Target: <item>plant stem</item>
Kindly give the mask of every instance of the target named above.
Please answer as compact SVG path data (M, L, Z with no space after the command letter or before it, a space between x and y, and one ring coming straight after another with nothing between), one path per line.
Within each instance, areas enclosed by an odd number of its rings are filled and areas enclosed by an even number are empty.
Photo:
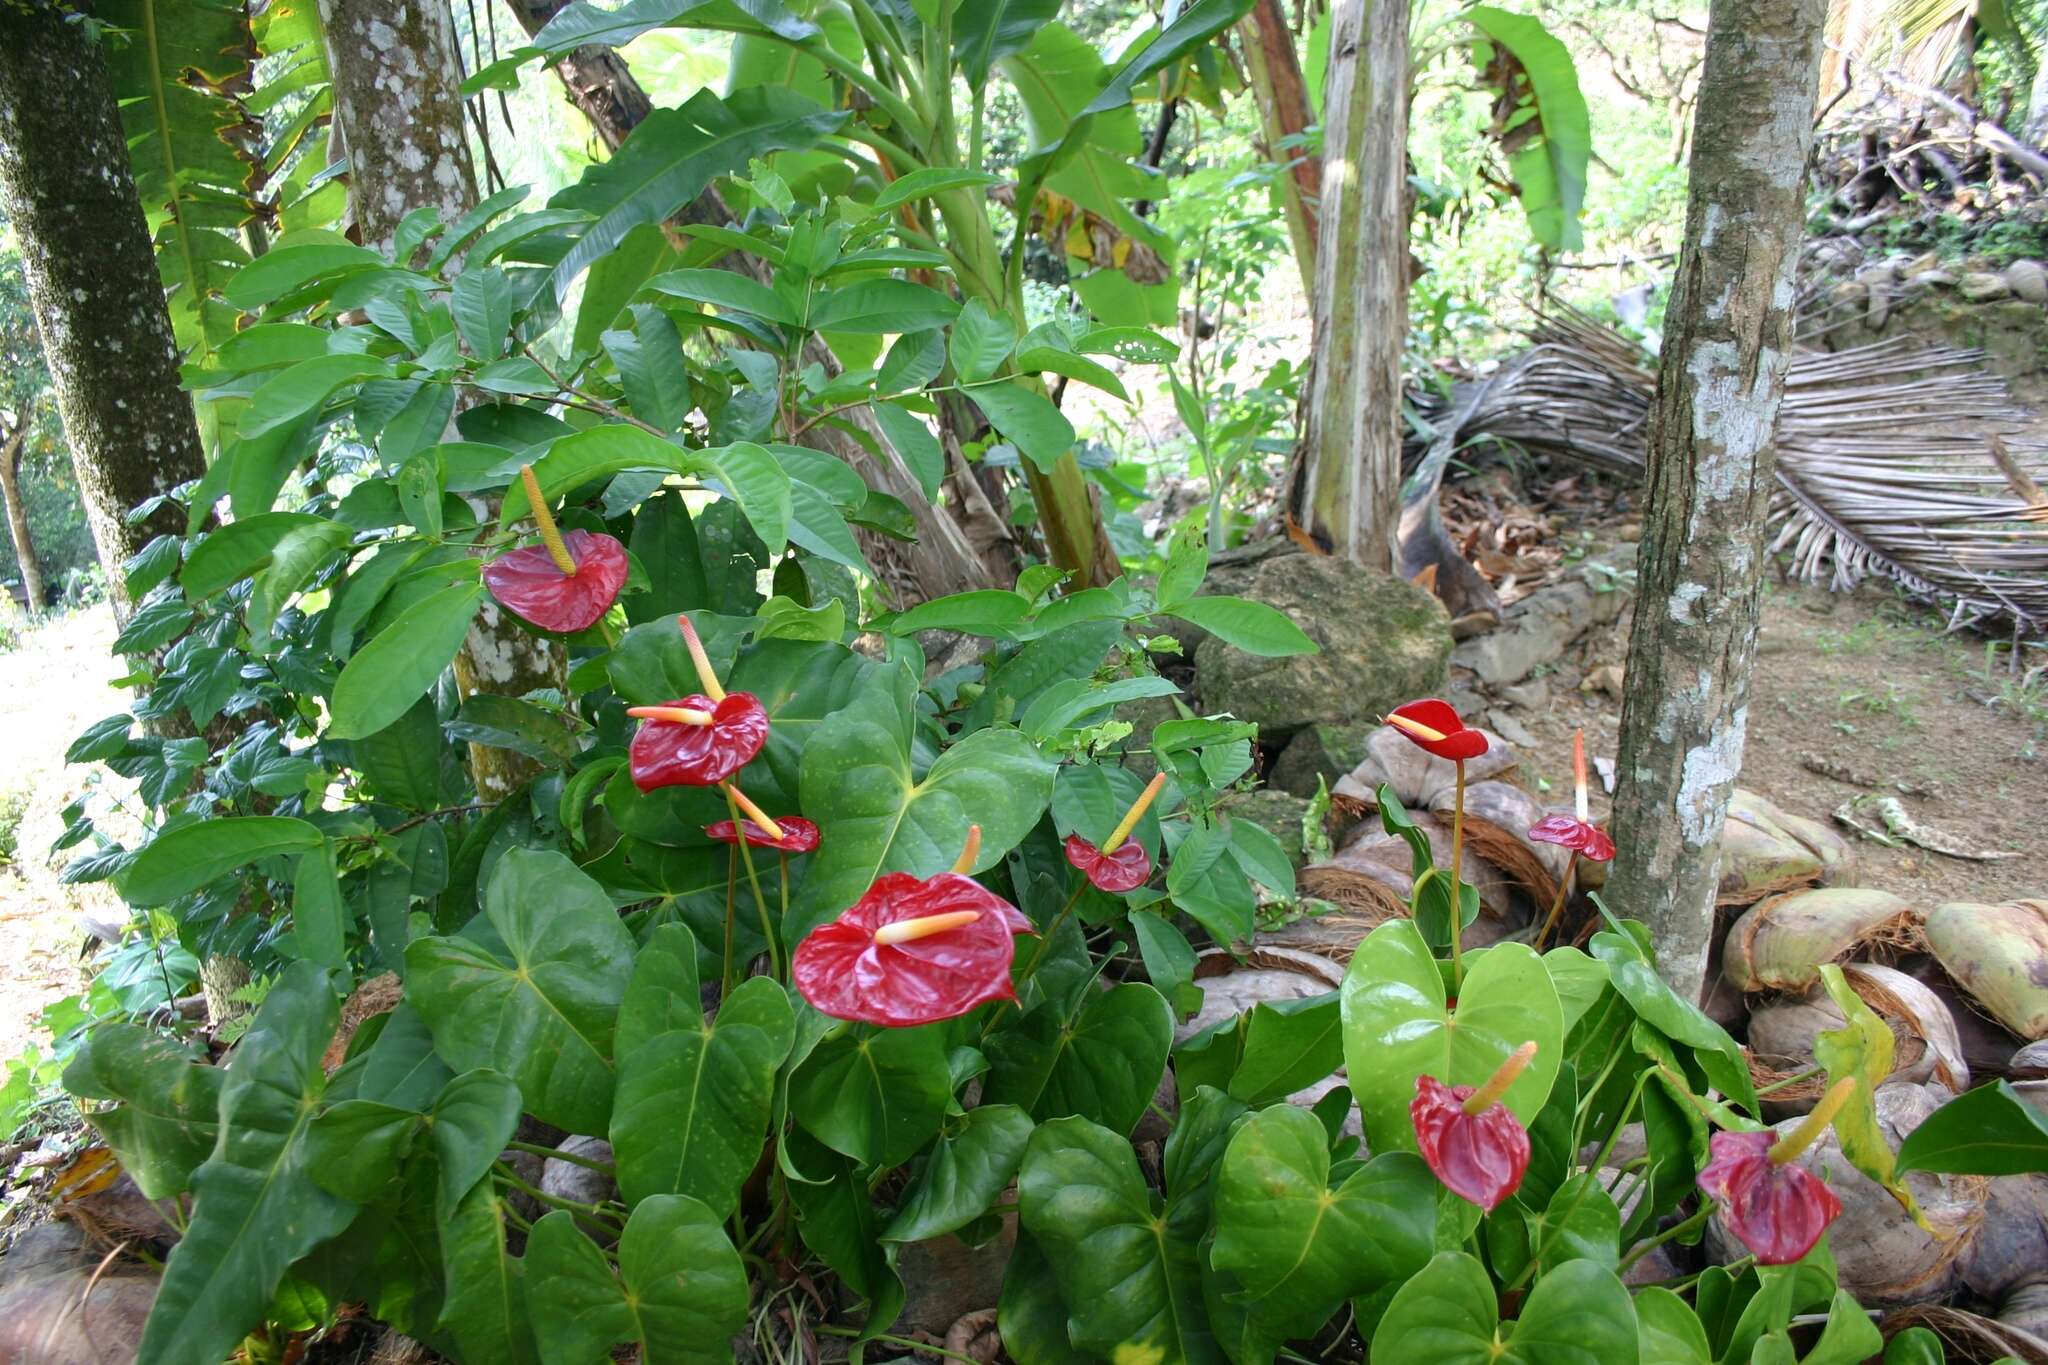
M520 1192L548 1206L623 1228L623 1220L599 1206L577 1202L549 1194L527 1183L500 1161L493 1166L496 1177Z
M737 848L729 849L724 942L724 955L721 966L721 1003L730 996L733 988L733 963L735 947L736 914L735 910L738 857Z
M775 932L766 900L761 888L749 846L744 836L744 825L742 813L732 795L729 784L723 784L734 829L741 832L737 847L745 867L760 918L769 958L771 973L779 980L782 975L782 963Z
M914 1350L920 1353L935 1355L946 1359L966 1362L970 1365L980 1365L975 1357L910 1338L881 1333L869 1335L858 1329L830 1324L812 1324L812 1330L825 1335L848 1338L859 1338Z
M787 851L778 849L780 893L781 922L787 924L789 909L789 884L788 869L789 859Z
M1466 785L1466 767L1464 759L1455 760L1456 781L1450 873L1451 902L1450 923L1450 941L1453 970L1453 995L1461 994L1463 974L1461 946L1463 924L1462 905L1463 885L1461 875Z
M1617 1273L1625 1274L1637 1262L1657 1247L1682 1236L1695 1228L1702 1226L1711 1215L1714 1205L1707 1201L1695 1214L1654 1237L1637 1244L1621 1262Z
M517 1141L509 1141L506 1145L509 1150L519 1151L549 1159L560 1160L592 1170L608 1176L615 1176L615 1168L612 1164L558 1149Z
M1576 868L1577 851L1568 851L1567 869L1560 881L1558 891L1544 922L1532 945L1535 951L1540 953L1559 917L1569 895Z
M1826 1067L1817 1066L1783 1078L1768 1085L1756 1088L1755 1093L1760 1097L1826 1074Z

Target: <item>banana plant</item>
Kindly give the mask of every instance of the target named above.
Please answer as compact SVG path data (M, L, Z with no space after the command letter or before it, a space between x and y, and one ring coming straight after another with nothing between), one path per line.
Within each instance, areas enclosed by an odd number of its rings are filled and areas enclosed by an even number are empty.
M909 269L943 273L979 319L984 351L948 356L949 383L1005 377L1002 407L977 402L993 429L1015 446L1051 561L1085 584L1110 582L1119 570L1074 450L1071 426L1046 396L1045 374L1095 381L1059 348L1017 348L1012 341L1026 333L1022 249L1034 222L1094 267L1076 281L1076 292L1101 324L1115 326L1172 320L1175 291L1166 241L1130 208L1134 201L1160 197L1159 176L1133 162L1140 147L1133 98L1247 12L1251 0L1197 0L1112 68L1057 18L1058 0L963 4L955 0L824 0L803 17L770 0L733 5L664 0L605 11L580 0L562 11L517 58L557 58L590 42L619 45L660 26L733 33L733 84L788 87L850 113L839 132L779 171L800 191L845 195L890 213ZM1035 143L1009 186L984 169L986 92L999 75L1018 90ZM1013 207L1004 233L989 205L1006 201ZM962 374L961 363L992 365L989 374ZM855 365L870 363L855 346L841 355ZM964 118L953 93L963 82L968 93Z

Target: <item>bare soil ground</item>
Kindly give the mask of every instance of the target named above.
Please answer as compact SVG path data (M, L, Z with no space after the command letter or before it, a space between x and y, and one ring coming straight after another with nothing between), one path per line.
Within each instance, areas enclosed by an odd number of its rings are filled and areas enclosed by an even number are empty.
M78 912L89 905L118 908L118 902L104 886L64 886L58 876L78 852L49 853L64 827L62 809L94 783L92 768L64 764L64 751L85 726L122 708L127 694L109 685L122 669L109 651L114 632L111 610L103 605L51 618L24 634L19 647L0 656L0 790L25 790L29 800L18 831L18 849L12 864L0 865L0 1062L15 1056L30 1042L48 1043L38 1019L46 1005L84 986L83 932L78 928ZM128 783L102 770L98 786L110 799L127 793Z
M1947 900L1998 901L2048 891L2048 686L2023 691L2006 670L2003 650L1989 668L1983 636L1942 634L1943 620L1928 609L1904 601L1887 585L1874 582L1848 596L1801 585L1773 584L1766 594L1741 784L1794 814L1829 823L1837 806L1866 790L1814 772L1805 762L1810 755L1886 785L1917 821L1956 835L1975 848L2019 854L2001 861L1972 861L1858 840L1858 883L1885 888L1926 909ZM1619 621L1583 642L1549 679L1553 692L1546 708L1514 712L1541 743L1525 761L1525 776L1568 789L1571 732L1584 726L1591 754L1613 755L1620 713L1619 695L1598 685L1601 666L1624 663L1628 614ZM1899 782L1931 789L1929 795L1904 795L1889 788Z

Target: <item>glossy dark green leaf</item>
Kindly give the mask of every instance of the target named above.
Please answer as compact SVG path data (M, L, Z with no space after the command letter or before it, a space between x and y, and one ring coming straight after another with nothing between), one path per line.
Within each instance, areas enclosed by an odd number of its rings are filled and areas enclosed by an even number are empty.
M521 1117L522 1098L519 1089L506 1075L479 1068L455 1076L442 1091L429 1118L429 1134L439 1165L439 1209L452 1210L480 1182L514 1135Z
M1437 1224L1436 1182L1419 1158L1400 1151L1377 1156L1331 1190L1328 1138L1320 1122L1306 1110L1278 1104L1252 1116L1234 1131L1217 1177L1212 1265L1238 1279L1249 1312L1282 1338L1311 1336L1351 1296L1403 1281L1421 1269L1434 1253Z
M1064 414L1034 387L1015 380L1003 380L974 386L965 391L986 415L991 425L1038 468L1049 473L1055 463L1073 448L1076 432Z
M819 1044L790 1079L789 1110L798 1122L823 1144L866 1165L889 1167L904 1162L938 1131L950 1098L943 1025L929 1025L903 1029L882 1029L866 1035L858 1028Z
M2048 1117L2019 1096L2009 1083L2001 1079L1946 1103L1908 1135L1898 1153L1898 1171L1920 1170L1954 1174L2008 1175L2048 1171Z
M795 1207L803 1241L853 1292L869 1302L865 1328L881 1332L901 1313L906 1290L894 1266L895 1247L879 1241L875 1206L865 1177L857 1163L820 1145L801 1128L789 1130L785 1137L784 1167L800 1169L807 1178L790 1180L787 1187Z
M140 1347L140 1358L172 1365L218 1365L261 1320L289 1264L348 1225L356 1208L316 1186L307 1167L307 1137L326 1078L319 1062L338 1021L340 1003L325 972L310 962L288 966L259 1007L220 1088L220 1138L212 1155L191 1179L196 1199L189 1225L170 1256Z
M1075 1359L1074 1346L1067 1329L1068 1314L1050 1265L1028 1232L1020 1230L1005 1273L998 1309L998 1325L1005 1349L1016 1365L1067 1365Z
M818 293L812 300L809 323L812 330L854 333L910 333L938 327L950 322L960 312L960 305L931 288L906 281L886 278L869 280Z
M612 1035L633 955L632 939L603 890L559 853L513 848L499 858L485 894L485 916L502 941L507 957L469 937L425 937L407 947L408 995L433 1032L436 1049L453 1067L496 1069L515 1080L535 1116L574 1132L602 1132L612 1111Z
M212 819L166 831L143 847L117 881L124 898L136 906L160 906L256 860L277 855L299 853L324 847L325 837L317 827L303 820L280 816L243 816Z
M615 1054L622 1060L652 1038L674 1031L703 1031L704 1017L698 970L698 945L687 925L663 924L649 934L636 955L620 1007L615 1037Z
M1064 1118L1040 1125L1029 1141L1019 1179L1020 1218L1052 1268L1068 1313L1068 1329L1074 1346L1102 1359L1172 1361L1209 1365L1223 1358L1202 1313L1199 1259L1194 1242L1168 1235L1164 1218L1140 1172L1133 1149L1123 1136L1080 1118Z
M1142 1117L1162 1078L1172 1039L1172 1014L1160 992L1142 982L1128 982L1088 999L1076 1016L1070 1018L1057 1001L1048 1001L988 1038L985 1048L993 1066L983 1091L987 1102L1016 1104L1041 1121L1075 1114L1127 1135Z
M941 1135L919 1176L905 1191L883 1236L888 1241L915 1242L957 1231L992 1206L1017 1173L1033 1125L1027 1114L1011 1105L989 1104L970 1109L957 1131Z
M412 1149L421 1123L421 1115L412 1110L355 1098L329 1107L315 1119L306 1139L306 1165L316 1183L329 1192L356 1203L370 1203L399 1177L401 1164Z
M529 1312L524 1263L511 1255L507 1244L510 1211L506 1200L489 1181L477 1185L453 1208L442 1227L441 1247L446 1290L439 1324L452 1335L467 1360L533 1365L538 1359Z
M465 582L440 589L408 608L352 656L335 683L329 732L334 738L358 738L371 735L398 720L433 684L457 654L486 592L482 584Z
M86 1114L147 1199L166 1199L186 1190L194 1170L212 1153L218 1138L219 1098L226 1072L221 1068L193 1061L189 1052L168 1038L128 1023L109 1021L90 1029L63 1075L64 1089L77 1098L118 1101L115 1106Z
M533 1323L544 1362L590 1362L605 1358L614 1344L640 1342L645 1360L694 1363L730 1361L730 1339L746 1322L749 1296L745 1271L717 1216L695 1199L663 1194L646 1200L634 1209L618 1246L618 1274L568 1212L557 1210L535 1224L525 1257L528 1276L547 1287L546 1311L535 1312Z
M1510 1330L1499 1324L1493 1282L1477 1260L1463 1252L1441 1252L1396 1294L1371 1339L1374 1359L1431 1361L1443 1365L1490 1365L1498 1360L1514 1365L1633 1365L1638 1359L1638 1327L1629 1295L1613 1272L1592 1262L1574 1261L1539 1279Z
M771 1109L776 1074L793 1041L793 1022L785 989L773 979L758 977L745 981L721 1005L711 1024L656 1033L620 1055L617 1097L610 1129L621 1191L632 1206L656 1195L685 1194L700 1200L722 1219L737 1207L743 1183L758 1162Z
M1711 1365L1712 1357L1705 1330L1691 1306L1670 1289L1652 1286L1635 1291L1634 1296L1641 1365Z
M333 971L346 967L346 931L351 925L330 854L324 846L301 854L295 876L292 916L293 928L292 941L295 954Z
M1256 1003L1246 1021L1244 1048L1229 1088L1233 1096L1255 1108L1283 1098L1334 1073L1344 1063L1341 1012L1336 992L1304 1000Z

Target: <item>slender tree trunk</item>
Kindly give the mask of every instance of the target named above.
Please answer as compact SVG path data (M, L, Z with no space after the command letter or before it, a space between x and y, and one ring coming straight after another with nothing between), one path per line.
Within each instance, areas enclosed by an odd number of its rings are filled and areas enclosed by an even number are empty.
M0 200L18 235L27 285L85 506L118 621L133 612L121 568L126 560L159 534L183 534L183 510L167 502L134 523L127 516L139 505L204 475L205 460L190 400L181 388L177 352L147 226L131 173L126 144L101 55L52 0L8 0L0 5Z
M1317 121L1296 50L1294 37L1278 0L1257 0L1239 27L1239 39L1261 126L1262 152L1270 161L1294 163L1280 184L1283 208L1299 272L1313 310L1318 229L1317 209L1321 196L1321 160L1283 142L1300 135Z
M997 535L1008 541L1008 530L997 520L992 530L963 525L950 509L934 505L896 462L876 458L858 438L836 427L821 424L805 434L802 440L859 470L870 487L899 499L911 511L919 537L911 545L855 527L855 536L891 598L901 607L926 599L998 585L980 548ZM616 150L651 110L651 101L618 54L609 47L588 44L572 51L554 66L566 90L608 148ZM715 188L708 187L676 216L675 222L727 226L735 219ZM529 36L535 35L566 4L566 0L508 0L515 17ZM755 256L734 252L716 264L766 284L772 283L772 268ZM819 364L830 377L843 369L824 341L812 336L805 347L805 362ZM888 443L864 409L845 414L878 450L889 450ZM1014 540L1008 542L1008 559L1017 561Z
M1648 500L1620 735L1614 832L1619 851L1609 878L1609 902L1650 926L1663 975L1688 1000L1701 992L1715 914L1717 854L1729 797L1741 767L1775 453L1773 434L1792 342L1792 278L1798 252L1826 0L1713 0L1692 152L1686 236L1670 305L1650 441Z
M1301 445L1290 479L1288 509L1296 524L1334 553L1380 570L1393 567L1403 431L1402 365L1407 319L1406 143L1408 108L1408 0L1343 0L1333 15L1325 107L1319 234L1315 260L1315 355Z
M29 414L22 414L17 425L0 446L0 496L4 496L11 540L31 614L40 613L47 604L46 587L32 539L19 481L20 462L31 423Z
M388 252L402 218L418 207L433 206L445 222L454 220L479 202L475 174L463 121L462 72L447 0L320 0L335 97L335 122L350 161L350 206L363 243ZM560 644L525 631L494 602L485 601L454 664L458 687L464 697L479 692L518 697L534 690L566 688L568 651ZM500 800L541 771L537 762L510 750L471 742L470 769L479 798ZM495 517L496 499L485 510Z

